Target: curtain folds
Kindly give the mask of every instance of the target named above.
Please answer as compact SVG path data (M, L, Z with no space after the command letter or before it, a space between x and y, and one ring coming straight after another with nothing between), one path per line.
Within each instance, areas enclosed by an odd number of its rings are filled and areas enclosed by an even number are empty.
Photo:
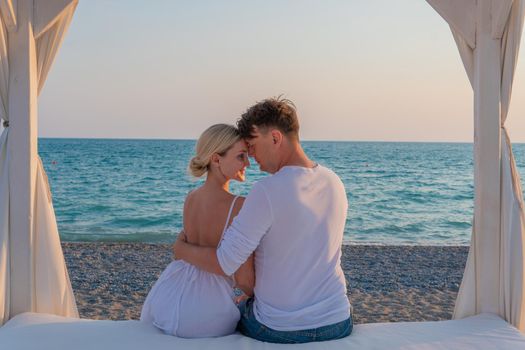
M78 312L62 250L48 181L41 159L37 158L37 174L36 178L33 232L34 236L33 256L34 262L34 292L35 308L34 312L51 313L71 317L79 317ZM76 2L64 9L54 24L45 32L36 39L37 69L38 93L42 90L46 78L69 26L76 6Z
M9 199L10 195L9 190L9 159L7 149L8 127L2 133L0 140L0 326L9 319L10 309L10 278L9 225Z
M521 183L512 151L511 144L506 130L503 126L501 135L502 143L502 172L501 219L500 274L500 313L512 324L523 332L525 328L525 309L524 296L525 290L523 277L525 270L524 254L525 250L525 214L523 206L523 193L521 187Z
M67 30L70 24L77 4L73 3L64 9L57 21L45 32L36 39L37 63L38 93L40 94L50 69Z
M468 44L461 36L458 32L457 32L451 27L450 27L452 34L457 46L466 72L470 83L472 88L474 85L474 55L473 50Z
M35 236L34 243L34 257L35 265L34 269L35 277L35 312L56 314L69 317L78 317L78 312L62 250L54 211L49 186L42 162L38 159L37 169L35 203L34 232Z
M8 107L7 109L8 101L8 96L9 74L8 55L7 36L7 32L6 27L2 19L0 22L0 87L0 120L2 119L8 122Z
M9 319L10 309L10 256L9 247L10 243L9 238L9 203L10 199L9 182L9 158L7 148L9 128L5 128L0 138L0 326ZM9 120L7 112L8 110L8 90L9 72L7 42L7 31L3 18L0 18L0 122Z
M31 261L26 262L33 265L32 286L32 295L33 305L29 305L27 311L47 313L71 317L78 317L77 308L62 250L48 181L40 158L32 160L37 162L36 182L33 186L34 192L33 215L32 246L27 248L31 250ZM16 290L16 286L11 285L10 268L10 255L17 253L10 251L9 215L10 217L9 165L8 140L9 126L3 132L0 138L0 326L12 317L10 313L10 290ZM42 90L48 73L71 21L77 3L74 1L63 9L50 27L36 39L36 55L38 94ZM9 90L8 38L6 28L0 15L0 117L8 122L7 106Z
M492 247L492 256L480 256L478 247L483 244L473 228L471 245L463 278L456 302L453 318L462 318L479 313L479 303L477 290L484 287L476 278L477 274L483 274L479 266L480 259L489 259L499 266L499 275L492 278L493 283L499 283L499 314L518 329L525 332L525 263L524 258L525 244L525 215L523 209L523 199L518 171L517 171L510 141L504 125L508 112L510 101L514 74L523 27L524 6L525 2L521 0L514 0L501 40L500 53L501 72L500 93L500 117L501 121L500 174L501 205L500 210L500 231L493 233L499 235L499 247ZM454 36L465 68L472 85L474 76L474 50L468 46L458 33L453 31Z

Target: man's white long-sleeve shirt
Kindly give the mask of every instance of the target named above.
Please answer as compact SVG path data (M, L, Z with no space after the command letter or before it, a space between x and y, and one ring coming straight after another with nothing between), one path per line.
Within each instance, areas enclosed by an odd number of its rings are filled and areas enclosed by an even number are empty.
M344 185L336 174L322 166L318 165L313 168L294 166L285 166L276 173L257 182L249 193L241 210L225 233L217 251L217 257L223 271L228 275L233 274L255 250L255 267L256 277L254 311L257 320L272 329L284 331L311 329L333 324L347 319L350 314L350 306L346 293L345 277L340 265L341 247L348 206Z

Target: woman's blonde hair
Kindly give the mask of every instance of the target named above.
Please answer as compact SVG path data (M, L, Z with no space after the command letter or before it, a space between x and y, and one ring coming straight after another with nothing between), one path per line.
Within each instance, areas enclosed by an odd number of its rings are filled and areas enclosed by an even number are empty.
M234 126L226 124L215 124L204 131L199 138L197 142L195 151L196 155L190 161L188 168L192 176L201 177L208 171L212 156L216 153L222 156L237 142L241 139L238 130Z

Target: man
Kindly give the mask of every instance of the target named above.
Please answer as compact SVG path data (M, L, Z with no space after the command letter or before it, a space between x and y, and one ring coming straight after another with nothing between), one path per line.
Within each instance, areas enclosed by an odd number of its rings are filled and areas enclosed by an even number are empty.
M245 335L263 341L278 343L299 343L337 339L347 336L352 332L352 322L344 275L340 265L341 247L348 205L344 187L337 175L330 170L311 161L306 155L299 142L299 124L294 105L288 100L278 98L265 100L249 108L237 123L239 131L248 144L250 156L254 157L261 170L273 174L257 182L249 193L241 210L224 235L218 248L196 246L178 239L174 246L175 256L209 272L231 276L254 251L256 280L254 292L255 297L240 305L241 317L238 328Z

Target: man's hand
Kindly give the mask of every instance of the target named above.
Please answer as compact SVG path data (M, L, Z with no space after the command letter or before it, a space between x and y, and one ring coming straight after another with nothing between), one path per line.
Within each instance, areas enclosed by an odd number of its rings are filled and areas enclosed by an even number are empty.
M223 271L218 261L216 253L216 247L210 247L200 246L187 242L187 237L183 231L181 231L178 236L172 247L173 257L174 260L182 260L199 268L205 271L224 276L226 276Z
M234 296L233 300L234 302L237 306L242 302L247 300L251 298L244 292L244 290L238 287L234 287Z
M173 255L173 259L176 260L180 259L180 258L177 253L177 251L180 251L181 245L187 243L187 237L183 229L178 235L176 240L172 248Z

